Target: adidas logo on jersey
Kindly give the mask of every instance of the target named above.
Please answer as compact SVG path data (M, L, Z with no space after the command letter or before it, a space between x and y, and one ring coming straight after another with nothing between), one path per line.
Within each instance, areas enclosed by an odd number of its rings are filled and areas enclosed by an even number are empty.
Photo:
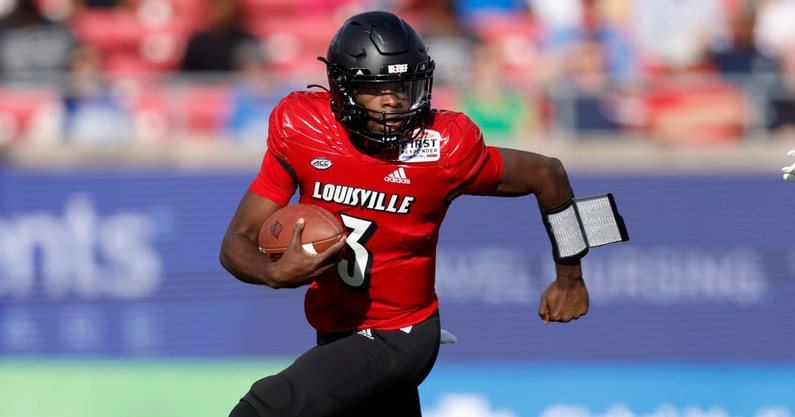
M410 179L408 179L406 175L403 167L402 167L394 171L384 178L385 181L388 182L400 184L410 184Z

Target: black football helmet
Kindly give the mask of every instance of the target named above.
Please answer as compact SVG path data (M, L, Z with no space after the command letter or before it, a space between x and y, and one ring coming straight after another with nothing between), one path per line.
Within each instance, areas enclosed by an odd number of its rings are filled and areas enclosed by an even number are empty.
M326 58L319 57L326 65L331 98L331 107L337 119L349 132L374 142L384 148L390 148L409 140L425 127L430 116L430 102L435 62L428 56L427 49L417 32L406 22L394 14L381 11L360 13L348 19L336 33L330 43ZM401 97L407 102L406 109L397 111L376 111L366 109L357 99L357 91L377 91L381 88L400 88ZM367 127L368 121L376 121L384 124L384 131L375 131ZM391 122L387 129L387 120Z

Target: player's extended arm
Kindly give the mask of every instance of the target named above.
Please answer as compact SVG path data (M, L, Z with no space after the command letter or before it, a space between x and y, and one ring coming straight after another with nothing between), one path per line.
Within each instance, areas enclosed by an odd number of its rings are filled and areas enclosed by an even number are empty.
M320 254L311 254L303 249L300 244L304 224L297 224L293 231L292 239L286 251L277 262L271 261L269 257L259 251L258 234L261 227L267 218L282 206L270 200L248 191L243 197L223 237L219 258L223 267L239 280L247 283L268 285L273 288L292 288L310 283L329 269L335 266L344 252L345 238Z
M540 210L550 210L564 205L572 199L573 194L566 170L560 160L535 153L509 149L499 149L504 163L502 179L494 195L501 196L517 196L535 194ZM568 322L587 314L589 307L589 295L582 276L581 262L577 261L556 264L556 278L542 294L538 313L545 324L551 322Z
M795 182L795 162L791 165L783 168L781 170L783 174L783 178L787 181L791 182ZM795 150L790 150L787 155L789 157L795 157Z

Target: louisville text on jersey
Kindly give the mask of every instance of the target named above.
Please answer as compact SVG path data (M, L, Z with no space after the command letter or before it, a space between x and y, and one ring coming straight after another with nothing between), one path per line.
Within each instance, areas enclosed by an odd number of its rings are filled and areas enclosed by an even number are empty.
M325 184L319 181L314 183L312 195L312 198L328 202L332 202L344 205L361 207L365 209L401 214L406 214L410 212L410 208L416 197L396 194L390 194L378 191L348 186L332 184Z

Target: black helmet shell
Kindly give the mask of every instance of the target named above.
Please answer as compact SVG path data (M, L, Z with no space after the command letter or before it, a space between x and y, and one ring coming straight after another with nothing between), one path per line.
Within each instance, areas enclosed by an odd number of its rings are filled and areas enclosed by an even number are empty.
M331 95L331 104L334 114L348 131L388 147L394 146L402 141L410 140L413 135L424 127L429 115L434 63L427 53L427 49L419 35L407 22L390 12L377 11L358 14L348 19L332 38L325 61ZM409 98L409 111L389 113L390 117L402 117L405 121L401 129L388 133L376 132L367 128L368 114L364 106L357 101L353 87L359 83L381 83L385 82L402 82Z

